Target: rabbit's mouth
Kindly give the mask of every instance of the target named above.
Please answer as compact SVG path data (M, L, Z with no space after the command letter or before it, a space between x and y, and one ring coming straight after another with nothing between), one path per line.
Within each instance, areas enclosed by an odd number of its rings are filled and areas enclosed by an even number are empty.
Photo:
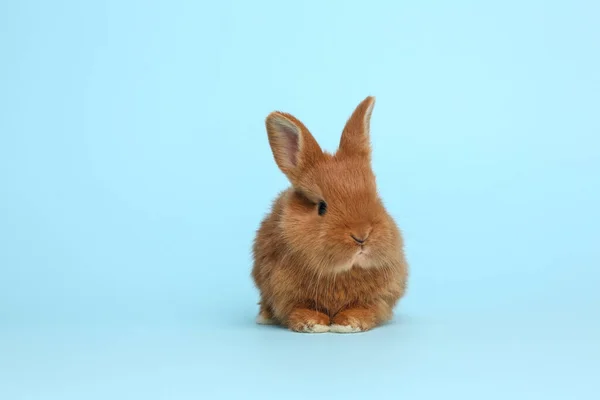
M354 267L361 268L370 268L373 264L373 260L366 246L361 246L361 247L348 261L338 265L332 266L331 270L338 273L350 270Z
M363 248L361 245L361 247L354 257L354 263L361 265L362 264L369 259L369 254L367 250L364 246Z
M358 250L357 252L357 256L360 255L368 255L370 254L369 249L369 247L365 245L361 245Z

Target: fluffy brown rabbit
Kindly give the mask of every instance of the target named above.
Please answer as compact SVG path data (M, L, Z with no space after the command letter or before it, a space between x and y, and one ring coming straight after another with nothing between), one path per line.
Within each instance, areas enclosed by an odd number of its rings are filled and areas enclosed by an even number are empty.
M252 275L261 295L258 324L280 324L298 332L357 332L369 330L391 318L393 307L405 292L408 268L404 254L401 233L378 196L375 177L371 167L370 120L375 101L374 97L366 97L358 106L345 125L338 150L334 155L324 152L305 126L293 116L282 112L273 112L265 119L268 138L277 165L293 185L277 197L270 212L261 223L253 247L254 262Z

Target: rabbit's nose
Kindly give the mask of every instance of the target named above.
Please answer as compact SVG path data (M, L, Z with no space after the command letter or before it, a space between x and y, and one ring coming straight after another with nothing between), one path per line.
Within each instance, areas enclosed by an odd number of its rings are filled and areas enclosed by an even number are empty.
M350 228L348 233L355 243L361 246L363 246L371 234L372 228L370 225L364 224L358 224Z
M353 234L350 235L355 242L360 245L363 245L366 240L367 240L368 236L369 235L366 235L358 237Z

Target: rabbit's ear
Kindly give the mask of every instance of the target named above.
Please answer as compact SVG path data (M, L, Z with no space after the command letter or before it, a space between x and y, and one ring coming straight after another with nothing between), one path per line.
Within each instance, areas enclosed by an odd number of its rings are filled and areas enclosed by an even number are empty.
M370 142L370 121L372 112L375 102L375 97L369 96L362 101L356 108L346 124L341 137L338 153L342 155L356 155L363 156L370 158L371 151Z
M302 171L318 162L323 155L323 153L319 145L305 126L292 115L280 112L273 112L266 118L266 127L270 146L272 150L277 165L293 184L297 181Z

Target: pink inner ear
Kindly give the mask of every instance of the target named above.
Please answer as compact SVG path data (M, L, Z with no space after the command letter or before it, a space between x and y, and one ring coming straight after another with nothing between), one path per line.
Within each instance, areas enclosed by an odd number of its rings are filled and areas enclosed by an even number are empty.
M281 132L284 138L283 142L284 148L285 153L294 167L297 166L299 147L299 137L297 132L294 128L286 126L281 126Z

